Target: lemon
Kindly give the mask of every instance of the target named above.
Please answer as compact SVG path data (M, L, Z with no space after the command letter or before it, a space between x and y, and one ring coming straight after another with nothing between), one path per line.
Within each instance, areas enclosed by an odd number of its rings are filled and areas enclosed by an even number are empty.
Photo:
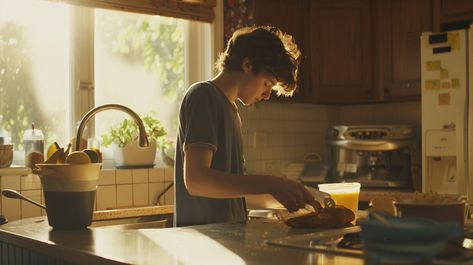
M50 158L56 151L60 149L60 147L57 142L54 142L54 143L50 145L47 151L47 158Z
M91 163L91 159L89 157L85 152L79 151L73 151L75 152L71 152L66 158L65 162L71 164L84 164Z

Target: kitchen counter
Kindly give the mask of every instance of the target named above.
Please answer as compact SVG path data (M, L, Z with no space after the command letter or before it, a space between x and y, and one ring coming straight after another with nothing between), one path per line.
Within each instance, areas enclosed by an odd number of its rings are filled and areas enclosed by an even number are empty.
M177 228L128 230L104 228L92 228L80 231L54 231L48 225L46 217L36 217L16 221L0 226L0 239L2 243L0 259L0 264L29 264L33 257L41 257L47 260L47 264L162 264L166 265L185 264L285 264L363 264L363 259L331 255L290 248L272 246L266 245L265 240L280 238L290 235L314 232L314 230L305 230L291 229L279 221L275 220L252 220L245 224L239 223L226 223Z
M173 214L174 210L174 205L161 205L157 206L147 206L143 207L123 208L119 209L107 210L94 211L93 216L93 221L99 221L123 218L140 217L158 215Z
M372 200L373 198L378 197L392 197L396 198L397 197L406 199L411 197L415 195L415 191L409 190L384 189L362 189L360 190L359 201L362 202L368 202Z

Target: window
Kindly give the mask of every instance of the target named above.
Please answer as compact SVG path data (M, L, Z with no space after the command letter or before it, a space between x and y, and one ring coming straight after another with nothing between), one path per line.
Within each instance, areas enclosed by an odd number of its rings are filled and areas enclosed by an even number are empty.
M23 150L22 141L24 131L30 128L33 121L42 130L46 137L46 144L56 141L64 142L71 132L64 124L69 124L70 110L68 106L70 76L69 71L70 60L69 51L70 7L62 4L52 4L40 1L12 0L0 0L0 108L1 122L0 126L10 134L16 150Z
M16 151L15 162L20 164L23 157L22 136L25 130L30 128L32 122L45 133L45 148L55 141L64 145L76 135L77 123L86 112L95 106L110 103L118 103L129 107L140 114L151 114L161 120L171 139L175 137L179 103L189 84L210 77L212 62L210 36L210 24L173 18L88 8L37 0L0 0L0 104L1 126L11 134ZM128 117L124 112L108 111L96 115L85 137L99 138L111 126Z
M125 105L142 114L152 114L159 118L171 136L175 135L178 107L186 88L185 80L184 53L186 20L105 10L95 10L95 105L114 103ZM105 112L96 117L96 131L98 136L104 133L110 126L119 122L127 114L121 113Z

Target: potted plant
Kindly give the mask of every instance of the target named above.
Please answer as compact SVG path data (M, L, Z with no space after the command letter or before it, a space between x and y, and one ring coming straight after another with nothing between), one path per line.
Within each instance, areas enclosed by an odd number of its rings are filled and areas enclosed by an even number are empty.
M139 116L142 120L149 140L149 147L140 147L138 143L138 127L133 119L125 119L119 124L115 126L111 126L106 134L102 135L102 145L106 147L112 144L115 164L117 168L136 167L153 167L156 154L156 150L165 148L172 144L166 138L167 133L159 120L149 115Z

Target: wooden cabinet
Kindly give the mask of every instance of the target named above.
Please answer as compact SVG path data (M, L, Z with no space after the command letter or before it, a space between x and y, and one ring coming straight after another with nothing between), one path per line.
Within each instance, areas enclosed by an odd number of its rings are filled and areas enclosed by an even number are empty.
M303 60L301 68L302 93L296 94L296 102L303 102L338 104L345 104L411 100L419 100L421 75L420 56L420 36L423 31L435 31L435 22L441 19L434 13L443 5L444 20L452 14L457 14L471 5L473 11L473 0L321 0L255 0L255 20L257 24L269 24L277 26L290 33L297 39L303 53Z
M310 80L312 101L319 103L355 103L369 101L373 98L371 71L371 42L370 15L371 11L370 0L319 0L310 2L310 19L309 23L310 27L309 37L310 49Z
M299 102L307 101L309 92L309 85L306 79L309 71L308 67L307 56L308 52L307 43L308 20L307 11L308 0L291 0L290 3L286 0L254 0L254 11L255 23L259 25L269 25L277 27L293 36L302 53L302 58L299 70L299 77L298 88L292 98L280 98L272 97L272 100L294 101Z
M446 24L473 20L473 0L433 0L434 6L434 15L438 17L438 24Z
M388 100L420 99L421 74L420 59L420 36L422 32L433 31L432 14L432 5L430 0L378 0L374 2L376 27L374 31L376 34L374 39L375 43L376 60L375 67L373 70L375 87L379 87L377 99Z

